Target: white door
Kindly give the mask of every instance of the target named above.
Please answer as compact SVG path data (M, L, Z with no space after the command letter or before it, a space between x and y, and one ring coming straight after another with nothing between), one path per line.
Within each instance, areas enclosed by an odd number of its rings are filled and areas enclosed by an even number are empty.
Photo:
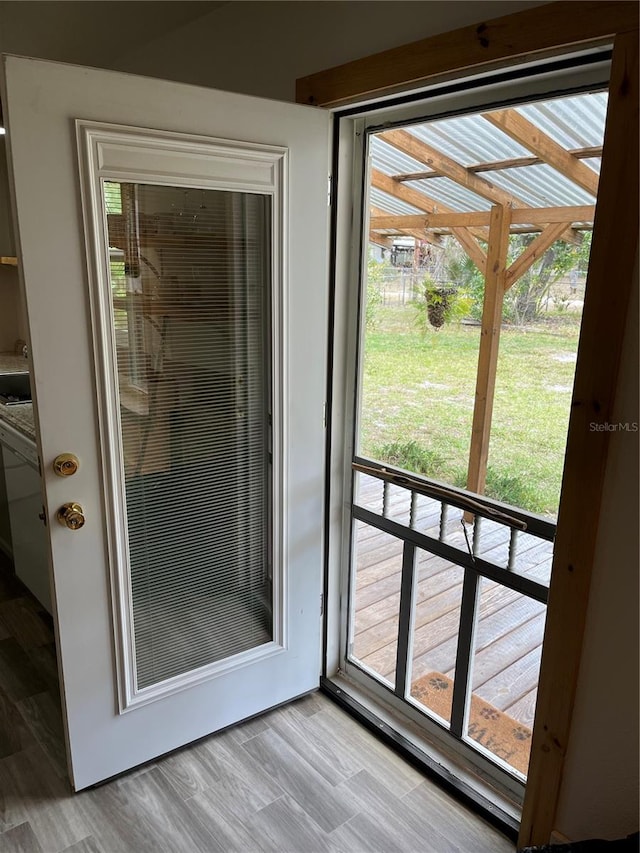
M52 559L52 585L72 781L79 790L316 687L319 680L327 269L327 186L329 118L323 111L150 79L15 57L5 57L3 103L13 175L22 273L26 293L41 458ZM76 455L80 468L69 477L54 474L53 461L63 452ZM58 524L57 510L72 502L77 508Z

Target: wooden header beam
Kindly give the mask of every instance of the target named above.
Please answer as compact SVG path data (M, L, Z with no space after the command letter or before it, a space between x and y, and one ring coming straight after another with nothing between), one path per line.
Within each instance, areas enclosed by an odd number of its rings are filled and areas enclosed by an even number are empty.
M621 0L584 0L578 5L570 0L564 0L476 24L416 41L300 78L296 82L296 102L326 107L344 105L354 101L387 95L409 87L417 88L458 73L504 67L532 58L532 54L553 55L561 49L592 42L605 42L612 39L616 33L638 29L638 3Z
M405 227L422 228L426 229L427 227L438 228L481 226L488 226L490 217L488 211L460 213L454 212L450 213L426 215L417 214L376 216L371 218L370 227L384 229Z

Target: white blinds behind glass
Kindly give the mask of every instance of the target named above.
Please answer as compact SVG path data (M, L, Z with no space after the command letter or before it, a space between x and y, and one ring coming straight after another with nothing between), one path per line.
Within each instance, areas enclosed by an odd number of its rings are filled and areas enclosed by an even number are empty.
M110 266L131 573L137 684L140 689L272 640L272 593L269 561L270 261L269 257L270 199L266 195L106 182L104 196L109 228Z

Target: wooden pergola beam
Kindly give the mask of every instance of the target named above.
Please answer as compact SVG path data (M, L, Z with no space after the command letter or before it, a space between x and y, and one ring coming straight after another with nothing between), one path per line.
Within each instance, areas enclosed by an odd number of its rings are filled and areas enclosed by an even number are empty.
M452 228L451 233L460 244L469 257L475 264L481 273L485 276L487 265L487 255L471 232L465 228Z
M403 152L424 163L468 190L477 194L493 203L507 205L513 208L529 208L529 205L512 194L492 184L455 160L405 130L391 130L381 134L380 138ZM592 171L575 159L576 166L590 172ZM573 242L573 235L568 231L566 238L568 242Z
M372 168L370 175L371 186L382 191L419 209L431 213L436 212L439 208L438 202L416 189L400 185L389 176L385 174L376 168Z
M593 222L595 214L595 205L580 205L576 206L558 206L542 208L529 208L525 210L512 210L511 219L512 224L532 224L560 222L564 221L569 228L574 222Z
M490 232L485 277L485 287L471 439L467 479L467 490L476 494L484 493L496 376L505 286L511 209L497 204L491 210Z
M370 227L384 229L407 227L420 228L443 228L480 226L489 224L489 212L480 211L480 212L435 214L431 215L417 214L376 216L371 218Z
M564 231L560 239L569 244L577 247L581 245L583 241L583 235L577 230L573 226Z
M512 287L536 261L543 256L550 246L561 238L566 229L565 223L553 223L544 228L540 235L534 240L508 268L505 277L505 291Z
M478 173L525 167L544 164L544 160L538 156L514 158L485 162L466 167L469 172ZM394 181L403 182L422 180L446 176L444 172L437 170L429 170L420 172L392 175ZM581 148L568 150L569 155L577 159L600 158L602 153L602 146L590 146Z
M439 211L443 213L454 213L452 209L436 200L413 188L400 185L387 175L372 167L370 175L371 186L376 188L400 200L428 213L433 213ZM422 222L417 225L401 225L388 227L409 228L422 228ZM487 231L479 231L476 235L486 239ZM423 235L422 239L426 239Z
M405 130L400 129L387 131L380 134L380 138L387 143L418 161L441 173L461 186L495 204L508 205L514 207L528 207L525 203L510 193L492 184L483 178L477 175L455 160Z
M379 246L383 248L390 249L393 247L393 237L389 235L381 234L375 231L370 230L369 235L369 242Z
M439 228L464 227L488 225L491 219L491 211L477 211L473 212L461 212L429 214L424 216L419 214L401 215L389 215L372 217L370 224L372 228L399 228L403 227L420 228ZM564 221L566 230L575 222L592 222L595 214L595 205L562 207L517 209L511 210L511 223L533 225L538 223L545 224Z
M425 232L424 229L406 228L393 229L399 232L397 236L409 236L422 242L426 242L440 248L444 246L444 241L441 235L430 232ZM385 212L374 206L370 207L370 218L383 215ZM392 247L394 234L386 235L391 241ZM375 233L375 229L370 228L370 234Z
M482 114L484 119L505 133L520 144L527 148L559 172L565 177L595 197L598 190L598 176L594 171L574 157L564 148L539 128L515 110L509 109Z

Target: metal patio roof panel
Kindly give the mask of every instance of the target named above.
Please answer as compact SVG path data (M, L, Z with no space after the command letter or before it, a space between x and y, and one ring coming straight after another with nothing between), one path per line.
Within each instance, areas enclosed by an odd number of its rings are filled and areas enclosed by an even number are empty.
M483 163L536 155L477 113L405 126L406 132L429 145L447 157L468 168ZM607 93L598 91L532 103L513 108L566 150L602 145L607 104ZM478 177L510 193L523 203L536 207L594 204L594 197L548 164L535 165L478 173ZM417 190L451 209L461 212L487 210L492 204L487 199L446 177L432 177L400 184ZM373 166L389 176L430 171L427 164L405 154L384 141L378 134L373 134L369 144ZM404 205L401 212L398 200L384 193L376 205L389 213L416 212L410 205ZM600 158L582 159L583 164L598 174L600 169Z
M388 175L408 174L419 172L429 171L428 167L424 164L401 152L393 146L385 142L376 135L372 135L370 139L370 153L374 167Z
M377 207L391 215L410 215L424 213L424 212L374 187L371 187L369 193L369 201L371 206Z
M408 132L467 167L490 161L530 156L531 151L485 120L480 113L439 120L407 127ZM598 92L558 98L513 108L566 149L580 148L602 144L607 104L607 92Z
M457 211L471 211L490 210L491 202L465 188L448 178L438 177L425 180L409 181L404 183L405 186L412 187L433 199Z
M407 131L450 158L467 167L490 161L530 156L531 152L496 128L479 115L475 114L436 121L431 123L406 127Z
M608 96L606 92L597 92L550 100L518 107L517 111L534 124L555 141L565 148L570 149L601 145L603 140Z
M492 180L495 185L511 193L519 199L532 207L548 207L574 205L589 205L595 203L595 198L547 164L541 164L525 168L517 168L502 170L490 173Z

